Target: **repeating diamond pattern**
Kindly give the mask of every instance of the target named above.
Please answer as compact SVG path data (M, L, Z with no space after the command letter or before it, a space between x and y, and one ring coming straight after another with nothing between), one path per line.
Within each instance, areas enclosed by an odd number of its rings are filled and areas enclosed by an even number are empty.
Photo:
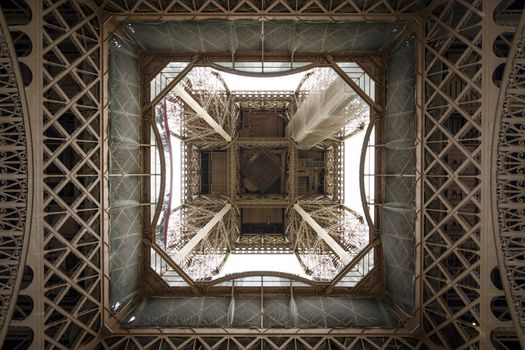
M426 21L424 69L425 100L424 111L424 211L423 313L426 332L434 342L453 348L470 345L479 341L480 305L479 293L480 283L479 269L480 261L480 182L478 177L481 169L480 151L481 117L481 1L460 2L450 1L435 8Z
M186 0L132 0L97 0L96 3L103 9L109 12L129 12L133 13L156 14L160 13L165 14L192 15L205 14L212 15L215 19L218 14L229 15L293 15L297 16L320 15L367 14L393 14L407 12L415 12L422 9L430 1L400 0L389 0L371 1L349 0L322 1L302 0L291 1L275 0L270 1L254 0L237 0L233 1L217 0L200 0L196 1Z
M101 326L101 149L100 58L100 28L97 16L92 10L76 1L45 1L43 17L43 70L44 88L43 122L44 220L44 299L45 303L44 330L47 348L75 347L88 342L96 336Z

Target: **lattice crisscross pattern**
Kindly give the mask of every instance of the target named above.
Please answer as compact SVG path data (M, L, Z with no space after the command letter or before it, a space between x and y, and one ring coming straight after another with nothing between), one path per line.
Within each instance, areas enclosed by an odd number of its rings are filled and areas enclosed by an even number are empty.
M219 337L199 336L164 336L150 337L142 336L112 337L105 339L103 344L104 348L113 350L134 348L139 349L174 349L208 348L212 349L221 348L242 350L257 349L287 349L291 348L311 350L316 349L383 349L387 348L398 349L420 349L421 341L415 338L394 336L386 337L380 336L376 337L360 336L351 337L339 336L294 336L290 337L280 336L264 336L223 336Z
M424 118L424 212L423 310L425 327L428 335L433 341L455 348L478 341L479 333L477 326L480 322L479 308L480 224L480 182L477 177L481 170L480 152L481 116L481 1L460 2L450 1L437 7L426 20L424 76L425 93Z
M47 348L79 348L99 334L103 307L101 299L102 189L102 109L100 94L102 71L100 25L96 16L82 1L70 0L25 1L7 0L0 5L5 9L9 2L21 7L29 2L34 20L3 19L0 46L0 254L3 263L0 269L0 324L5 327L25 247L31 198L31 159L21 77L17 76L17 64L11 46L24 45L23 32L42 40L33 50L43 45L42 66L32 72L38 91L42 80L44 103L38 129L42 126L43 190L43 256L44 275L34 279L43 282L43 324L34 325L33 332L43 332ZM480 308L489 308L481 303L480 265L485 261L481 254L481 111L482 89L481 49L483 12L481 0L440 1L427 18L424 38L423 157L423 225L422 310L425 334L435 342L449 348L480 348ZM273 19L338 19L403 20L425 7L430 1L402 0L361 1L357 0L318 1L246 0L94 0L103 11L139 20L157 17L184 19L268 18ZM524 194L524 142L523 99L525 68L523 36L521 31L516 56L509 56L513 68L501 87L505 89L498 131L496 194L500 235L508 285L522 326L525 322L525 272L523 268ZM424 348L420 340L410 337L388 336L381 330L366 335L346 336L311 334L263 335L252 329L242 335L152 334L123 334L107 337L98 347L110 349L188 349L192 348L273 349ZM184 149L191 164L184 173L193 180L185 188L188 196L198 192L200 178L191 175L197 173L200 165L194 149ZM329 250L302 226L307 241L305 249ZM332 182L328 187L335 197L343 195L336 185L341 171L331 164ZM176 70L160 76L154 88L164 88L176 74ZM197 250L204 251L218 247L215 237L211 235ZM197 123L194 136L211 130L205 125ZM15 48L19 57L30 55L31 49ZM8 38L6 23L19 33ZM238 41L248 46L252 37L248 35ZM499 46L497 56L504 57L506 48ZM509 318L508 309L504 309L502 318ZM208 134L207 142L218 141ZM498 340L498 346L504 347L505 340ZM502 338L514 336L501 332ZM334 158L343 156L334 150ZM131 220L123 214L121 220Z
M299 15L303 16L314 15L374 14L393 14L420 10L426 5L427 1L404 0L359 1L353 0L321 1L304 0L292 1L275 0L271 1L251 0L238 0L234 1L212 0L201 1L181 0L162 1L144 0L131 1L121 0L97 0L97 4L103 9L111 12L154 13L189 15L207 14L242 15Z
M75 1L46 2L44 7L43 94L44 101L43 114L44 228L44 265L45 337L48 348L75 347L96 337L101 324L101 176L101 145L100 64L100 28L96 14L87 7Z

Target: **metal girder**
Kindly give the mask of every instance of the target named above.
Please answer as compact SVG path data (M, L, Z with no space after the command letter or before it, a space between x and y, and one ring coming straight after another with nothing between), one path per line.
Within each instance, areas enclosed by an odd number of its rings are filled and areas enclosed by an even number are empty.
M422 254L420 304L424 334L439 346L447 348L475 347L485 349L497 347L492 332L499 327L509 327L496 315L493 302L503 297L503 291L494 284L494 269L497 265L491 222L491 200L488 186L491 173L500 167L490 163L490 142L494 127L497 88L493 82L496 65L492 50L498 27L493 23L496 1L461 1L462 11L455 11L458 1L445 1L435 5L425 17L424 28L417 34L420 41L418 59L422 65L420 70L422 89L421 169L422 178L421 206ZM479 142L464 142L474 134ZM513 56L508 53L502 61ZM455 190L461 195L451 195ZM468 249L468 257L462 253ZM500 213L500 218L509 218ZM454 25L449 25L453 17Z
M263 334L255 334L251 328L247 335L226 334L224 329L217 329L209 328L205 334L198 333L194 335L186 334L178 334L177 338L169 334L151 333L132 335L128 333L116 334L103 339L100 344L106 349L114 350L132 346L138 350L152 349L142 344L158 346L171 350L178 350L181 346L176 346L176 340L181 342L182 346L190 348L204 348L208 349L226 348L244 350L258 348L260 343L260 348L276 348L278 343L280 349L299 348L308 350L337 348L338 349L355 349L365 344L371 349L399 348L404 349L423 349L426 342L413 336L389 335L383 336L384 332L376 332L382 336L361 334L349 336L345 334L329 334L307 330L297 330L293 336L286 335L287 339L283 341L282 329L277 335L269 330ZM195 332L195 328L189 331Z
M181 265L188 255L193 251L200 241L202 241L211 231L222 219L231 208L231 204L226 204L219 212L215 214L213 218L193 236L191 240L176 254L173 260L177 265Z
M194 65L198 62L199 58L198 56L194 56L187 66L174 78L155 96L150 96L151 100L146 109L147 110L151 109L161 101L173 88L177 86L182 79L193 69Z
M196 112L198 116L205 120L207 124L208 124L220 135L228 142L232 140L231 136L222 128L222 126L217 123L213 118L192 96L188 94L182 86L178 85L174 87L173 92L175 93L187 104Z
M101 10L111 15L133 20L141 19L146 20L191 20L197 21L202 20L272 20L347 21L390 21L395 18L400 21L412 18L417 12L425 7L425 3L419 0L395 1L390 0L362 1L351 0L343 1L314 1L304 2L271 0L273 1L235 0L224 2L213 1L195 2L186 2L178 0L159 1L137 0L96 0L95 2Z
M493 203L497 203L497 210L492 210L494 226L494 242L489 242L489 246L495 245L501 278L510 315L514 325L521 347L525 349L525 295L523 285L523 277L525 273L525 266L523 262L523 251L525 247L524 234L522 228L525 222L525 204L523 200L525 192L524 175L525 163L523 156L525 149L525 124L523 98L525 91L525 81L523 74L525 67L525 12L522 12L519 24L517 28L508 54L499 94L496 112L496 124L494 129L492 157L498 163L492 166L496 168L496 176L492 178L490 185L492 190Z
M0 295L2 306L0 310L0 348L3 344L17 303L17 299L21 286L29 245L29 236L31 231L33 190L33 172L31 139L28 108L20 67L17 61L15 46L10 34L8 25L0 7L0 68L2 75L0 82L1 109L0 114L0 215L0 254L2 258L2 281L0 285Z
M353 260L349 253L342 248L329 234L326 230L321 227L311 216L311 215L304 210L299 204L294 204L294 208L301 216L319 236L340 258L343 264L348 264Z
M333 70L353 89L366 103L378 113L382 114L383 110L380 104L376 103L371 97L367 95L355 81L349 77L331 56L328 56L325 58L330 65Z

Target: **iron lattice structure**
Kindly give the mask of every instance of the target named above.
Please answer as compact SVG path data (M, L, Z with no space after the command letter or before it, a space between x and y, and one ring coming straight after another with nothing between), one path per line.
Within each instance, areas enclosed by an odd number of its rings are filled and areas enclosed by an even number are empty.
M476 26L482 28L482 17L475 13L475 2L460 15L454 14L452 4L447 7L439 7L428 17L425 38L426 75L425 79L426 97L424 112L425 126L422 136L424 140L438 140L438 142L425 145L423 153L425 190L423 196L424 206L424 264L423 296L424 318L431 329L429 336L438 343L452 347L479 339L480 333L476 325L481 322L477 305L481 303L480 295L481 281L481 235L480 204L481 182L474 177L481 174L481 143L476 141L466 142L462 140L479 138L482 133L483 116L481 103L482 31L473 32L468 37L469 48L459 55L453 53L457 38L443 42L435 37L441 36L441 30L446 30L453 35L466 26ZM457 332L458 338L453 339L438 330L447 328ZM448 27L447 16L458 16L456 27ZM448 72L439 80L432 79L436 71ZM457 193L456 197L442 195L448 191ZM457 285L448 282L457 280ZM441 247L455 247L449 250ZM458 124L456 120L466 120ZM445 179L442 174L450 174Z
M158 3L145 0L137 1L132 3L118 0L104 0L96 2L100 8L111 13L133 13L148 16L161 14L178 16L193 19L197 16L212 18L228 18L233 15L237 18L252 18L269 17L290 19L307 18L321 19L325 18L358 19L367 16L393 16L416 12L421 9L422 5L419 1L410 0L394 1L383 0L376 2L362 2L353 0L336 2L310 2L294 1L290 2L272 1L267 2L257 1L232 1L224 3L207 1L200 2L180 1L175 0Z
M296 199L296 144L291 138L273 137L236 137L239 121L240 109L279 107L284 116L291 114L292 92L236 92L232 94L218 73L207 67L192 67L191 63L184 67L188 72L186 76L178 75L173 81L181 80L179 85L167 93L165 105L155 109L156 117L149 116L149 120L153 120L166 113L167 123L174 125L177 135L182 141L184 153L182 179L184 198L182 208L163 224L169 227L162 242L153 242L154 250L165 249L167 265L179 265L181 274L187 275L186 280L205 281L217 275L231 251L262 252L270 250L297 253L306 274L319 281L327 281L335 277L350 261L341 261L340 253L334 254L330 245L316 237L318 233L308 225L297 226L301 219L292 214L287 216L285 220L287 238L278 247L274 241L268 249L263 249L262 241L273 239L260 237L254 248L247 245L255 240L240 236L240 206L254 206L291 205ZM312 198L308 200L307 212L313 212L316 205L325 208L324 214L333 214L333 220L319 220L322 216L311 216L328 229L329 235L341 249L349 251L351 256L357 255L368 243L353 245L340 237L357 235L361 238L369 235L364 220L356 214L344 215L342 207L334 205L343 201L343 144L341 136L322 141L318 149L325 150L327 172L325 176L327 198ZM262 149L281 153L286 167L282 188L283 194L248 197L239 192L241 185L239 177L242 152L257 152ZM201 196L200 175L202 171L200 153L204 150L223 150L227 148L227 191L215 191ZM320 73L328 78L316 83L310 74L308 90L322 91L336 79L336 73L325 68ZM213 228L206 224L215 218L227 202L235 205L226 215L222 215ZM157 272L165 279L167 270L156 268ZM151 95L147 100L158 101L162 95ZM152 123L157 136L161 127ZM163 220L156 212L153 220ZM172 63L167 65L183 66L185 63ZM151 209L145 205L143 212L147 213ZM157 144L163 144L161 136ZM171 229L172 224L177 225L175 230ZM144 158L149 153L146 148Z
M496 166L496 175L491 185L497 202L497 223L495 239L495 243L498 248L498 260L500 275L504 276L502 283L506 291L505 296L506 303L510 306L510 312L506 315L500 313L496 316L501 320L511 320L525 330L525 300L523 295L525 270L520 262L524 254L523 237L523 224L524 220L523 201L523 183L524 164L523 160L524 144L523 111L520 101L524 85L523 76L524 69L523 58L525 48L524 37L524 17L522 16L518 25L514 41L503 50L508 50L512 60L507 63L502 77L496 117L497 121L494 140L498 144L494 147Z
M178 1L105 1L96 2L60 1L2 1L0 50L2 107L0 135L1 181L1 205L3 273L2 292L2 340L6 348L71 349L87 345L107 349L173 349L204 347L249 349L254 348L396 348L418 349L434 343L447 348L517 348L523 338L523 285L522 266L523 190L523 105L519 102L524 89L522 81L523 29L508 3L498 7L498 1L432 1L419 13L421 1L339 2L296 2L293 6L280 0L263 3L252 1L190 3ZM101 219L108 208L105 143L107 123L105 84L107 61L102 54L110 31L118 29L118 19L131 17L155 19L160 15L165 19L234 18L379 20L384 19L416 19L415 37L418 43L419 115L419 140L420 225L422 233L417 242L421 287L416 294L416 326L392 336L392 330L328 330L322 334L307 331L267 333L259 329L246 330L208 329L191 333L170 329L122 329L109 310L108 269L106 223ZM100 26L104 11L110 11L117 22L107 21L108 29ZM496 73L499 65L506 65L505 74Z
M26 311L17 306L17 301L28 297L23 295L26 284L21 286L28 246L29 237L31 226L31 210L33 189L30 185L30 180L33 176L32 171L32 142L28 117L27 103L20 69L16 59L15 48L17 41L17 36L11 37L3 15L0 14L1 25L0 38L0 99L2 107L0 117L0 199L2 203L0 210L1 249L0 254L2 261L0 290L1 300L0 316L1 338L5 338L13 314L22 314Z

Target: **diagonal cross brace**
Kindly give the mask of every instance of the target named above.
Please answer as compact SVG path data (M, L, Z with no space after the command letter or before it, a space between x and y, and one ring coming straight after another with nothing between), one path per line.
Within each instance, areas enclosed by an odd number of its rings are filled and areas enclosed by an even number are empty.
M226 132L200 104L190 95L186 91L181 85L176 85L173 90L188 106L196 112L199 117L203 119L219 134L228 142L232 140L231 136Z
M181 265L186 258L205 237L210 233L217 223L219 223L228 212L231 208L231 204L226 204L220 211L216 213L212 219L194 235L186 245L173 257L173 261L178 265Z
M351 255L346 251L330 236L328 232L324 229L312 218L310 214L305 211L299 204L294 204L294 208L309 225L328 246L338 255L344 265L349 264L352 260Z

